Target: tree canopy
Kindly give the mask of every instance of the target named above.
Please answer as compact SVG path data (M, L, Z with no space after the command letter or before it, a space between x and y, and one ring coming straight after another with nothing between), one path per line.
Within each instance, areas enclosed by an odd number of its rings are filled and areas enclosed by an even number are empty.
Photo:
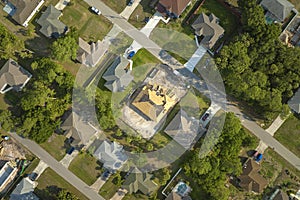
M186 159L188 160L182 164L186 174L194 180L200 186L201 190L205 192L212 200L227 200L229 196L229 189L225 187L225 184L227 179L227 175L238 175L242 172L242 167L238 155L242 146L245 136L242 127L238 118L232 113L227 113L224 127L221 133L217 143L213 148L210 154L203 158L199 158L199 148L194 150Z
M282 104L286 102L293 94L294 90L299 87L300 75L300 48L290 48L282 44L279 40L279 36L282 28L276 24L266 24L262 7L257 4L256 0L243 0L239 2L242 11L243 33L228 45L225 45L216 59L216 63L220 70L227 88L228 93L246 102L255 108L256 112L268 120L275 114L282 112Z

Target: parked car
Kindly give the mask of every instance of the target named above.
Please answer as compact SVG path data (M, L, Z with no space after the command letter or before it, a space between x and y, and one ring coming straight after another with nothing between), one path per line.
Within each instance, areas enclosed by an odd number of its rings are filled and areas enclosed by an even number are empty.
M130 51L127 57L127 59L131 59L135 54L135 51Z
M145 17L144 22L147 23L149 22L150 18L149 17Z
M112 173L108 170L105 170L102 176L102 180L106 180L111 174Z
M72 153L75 149L73 146L71 147L70 148L67 152L67 154L71 155Z
M262 160L263 156L260 152L256 157L255 161L259 162L260 161Z
M253 155L254 159L255 158L258 156L259 152L257 151L255 151Z
M101 15L101 11L94 7L91 7L91 11L98 15Z
M132 5L134 2L134 0L130 0L127 5L129 6L133 6Z
M202 121L204 121L209 117L209 113L205 113L203 117L202 116Z
M38 175L38 174L34 172L30 174L29 177L30 180L35 181Z

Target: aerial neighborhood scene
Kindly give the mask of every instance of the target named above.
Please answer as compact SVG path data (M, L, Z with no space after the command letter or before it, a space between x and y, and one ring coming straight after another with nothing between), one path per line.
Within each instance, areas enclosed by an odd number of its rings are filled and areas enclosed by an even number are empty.
M300 0L0 0L0 198L4 200L161 200L300 200Z

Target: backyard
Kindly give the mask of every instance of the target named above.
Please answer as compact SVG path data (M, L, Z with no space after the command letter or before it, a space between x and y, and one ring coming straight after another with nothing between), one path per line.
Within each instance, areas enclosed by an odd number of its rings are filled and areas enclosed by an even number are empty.
M80 153L71 163L69 167L69 170L72 171L72 172L86 183L89 185L92 185L103 172L102 164L94 157L84 152L85 153Z
M55 173L52 169L48 168L49 169L46 169L38 180L38 185L36 189L35 187L35 193L41 198L39 199L48 200L53 200L52 196L53 194L51 193L57 194L61 189L65 189L75 195L81 200L88 200L88 198L86 197L75 188L69 183L65 181L62 177Z
M89 5L83 1L77 0L73 0L75 1L72 1L71 5L66 7L63 12L63 16L59 19L69 27L76 27L78 30L80 37L81 37L88 42L93 41L102 40L110 30L112 27L112 25L105 17L96 15L89 10Z
M66 147L64 142L66 138L64 135L53 134L48 140L49 141L43 142L45 143L40 144L45 150L57 160L59 161L65 156L66 152Z
M300 155L300 119L297 117L293 115L291 115L284 123L275 134L275 138L286 147L290 150L296 155Z

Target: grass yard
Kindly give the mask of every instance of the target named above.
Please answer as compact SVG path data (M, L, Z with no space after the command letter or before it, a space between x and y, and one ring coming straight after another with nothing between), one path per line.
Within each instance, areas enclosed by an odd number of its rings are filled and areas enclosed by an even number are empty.
M80 37L87 41L93 41L102 40L112 27L112 25L106 18L102 16L98 16L92 13L89 9L89 5L83 1L78 0L74 0L72 4L71 5L66 7L63 12L63 16L59 19L69 27L76 27L78 30Z
M54 198L49 197L49 193L46 192L45 189L48 189L52 192L50 193L55 193L59 192L60 189L65 189L77 196L80 200L88 200L88 198L81 193L74 187L69 183L62 178L62 177L55 173L52 169L48 168L49 169L46 169L38 180L38 185L36 189L35 188L35 193L41 198L39 199L47 200L51 200Z
M133 68L143 65L148 64L157 64L161 63L160 60L159 60L148 51L145 49L143 48L141 49L134 55L132 59L133 63Z
M102 187L99 192L99 193L104 199L108 199L112 198L119 188L114 182L115 175L112 175L106 182Z
M126 3L129 1L125 0L102 0L102 2L103 2L112 9L118 13L120 13L125 9L126 5Z
M39 145L42 147L51 155L57 160L59 161L64 157L66 153L66 149L64 141L65 141L66 137L62 135L53 134L47 141Z
M146 24L144 21L144 20L146 17L150 17L155 13L155 9L150 8L150 6L149 5L152 0L141 0L140 4L137 7L131 15L128 21L137 28L140 29Z
M4 94L0 94L0 110L6 110L9 106L5 99L5 95Z
M290 150L296 155L300 155L300 119L293 115L291 115L284 123L275 134L275 138L286 147Z
M295 8L299 11L300 11L300 1L298 0L289 0L294 6L295 4Z
M28 174L32 173L32 172L38 165L40 161L38 158L34 158L29 165L30 166L27 166L24 172L24 174Z
M71 171L82 180L89 185L92 185L103 172L103 169L101 164L100 166L100 162L94 157L86 153L80 153L71 163L69 167L70 172Z
M199 14L203 12L207 14L211 14L212 13L216 15L220 20L220 24L225 30L224 40L225 39L229 39L237 33L238 24L238 20L235 15L234 15L229 11L221 4L216 0L207 0L200 8L197 14ZM194 18L198 17L198 15Z
M135 194L128 194L128 193L124 196L123 200L148 200L149 198L149 197L139 192Z

